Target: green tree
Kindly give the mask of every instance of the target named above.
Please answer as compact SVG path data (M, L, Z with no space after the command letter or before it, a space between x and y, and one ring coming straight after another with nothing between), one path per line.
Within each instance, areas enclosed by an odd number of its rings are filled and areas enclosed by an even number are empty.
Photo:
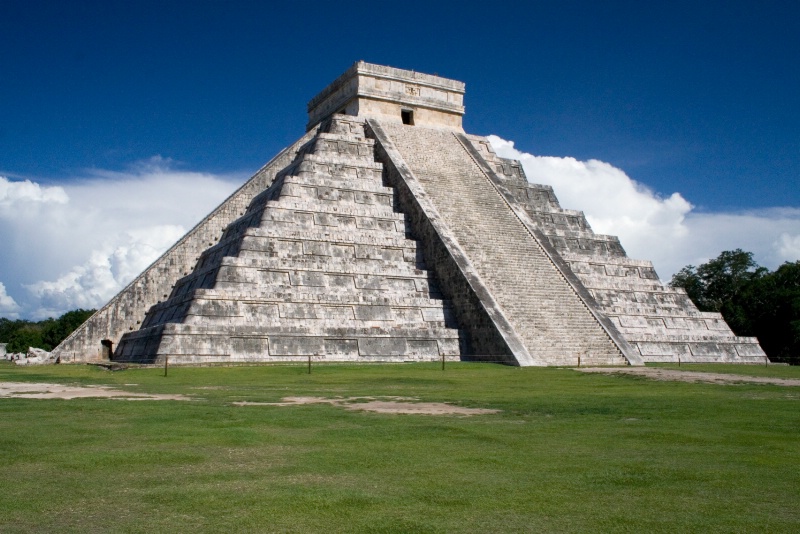
M723 252L716 258L697 267L686 266L673 276L669 286L684 288L691 299L701 311L719 311L736 335L757 337L762 347L771 359L800 364L800 262L786 263L773 272L756 264L751 253L737 249Z
M36 323L25 321L18 321L20 322L7 340L7 352L27 352L29 347L43 348L47 351L46 345L42 339L42 328Z
M44 343L54 348L94 313L95 310L78 309L66 313L59 317L58 319L43 325L43 331L42 338Z
M26 320L11 320L4 318L0 318L0 343L7 343L7 352L26 352L29 347L39 348L50 351L54 348L95 312L95 310L78 309L65 313L57 319L50 318L37 322L33 322Z
M683 287L689 296L702 311L714 311L721 312L726 304L734 300L739 293L752 281L759 278L769 271L765 268L759 266L753 259L753 254L739 249L731 251L724 251L718 257L707 262L696 268L690 265L685 267L673 276L669 286L676 287Z
M755 335L770 358L800 365L800 261L783 263L776 271L767 274L748 285L736 300L735 304L747 318L750 328L748 335Z
M7 343L10 338L16 330L18 326L19 321L13 320L6 318L0 318L0 343Z

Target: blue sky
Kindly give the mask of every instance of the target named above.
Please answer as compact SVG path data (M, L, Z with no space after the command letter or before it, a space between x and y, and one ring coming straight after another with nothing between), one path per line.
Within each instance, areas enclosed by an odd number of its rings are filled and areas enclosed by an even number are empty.
M585 210L596 230L620 234L628 251L653 260L664 278L681 266L741 245L770 267L795 258L800 238L800 2L443 2L167 2L47 2L2 0L0 10L0 175L5 181L5 198L0 187L0 236L17 255L32 248L45 250L31 262L0 266L0 315L43 315L76 304L95 305L149 256L122 269L93 300L56 299L46 306L33 288L63 279L100 251L110 257L135 240L123 243L126 212L142 234L144 214L169 237L187 229L232 188L304 132L306 102L357 59L437 74L466 82L464 129L473 134L496 135L510 155L530 156L528 173L545 182L570 158L582 164L583 179L629 188L632 196L613 210L620 212L631 206L651 210L621 222L592 211L592 198L570 193L569 184L580 189L580 178L565 175L564 193L553 183L564 207ZM53 237L54 221L31 230L43 218L13 222L11 214L48 207L115 205L113 185L126 183L136 190L197 179L204 191L190 185L175 202L194 205L195 211L160 206L160 214L123 208L74 224L65 210L58 221L77 230ZM115 222L95 245L59 247L54 244L92 241L78 232L113 216ZM643 235L625 236L634 227L674 241L662 251L647 248ZM762 250L756 234L736 231L742 226L765 233ZM129 193L129 202L148 202L148 196ZM145 247L163 249L165 238ZM3 297L15 302L3 311ZM713 236L709 226L726 230Z

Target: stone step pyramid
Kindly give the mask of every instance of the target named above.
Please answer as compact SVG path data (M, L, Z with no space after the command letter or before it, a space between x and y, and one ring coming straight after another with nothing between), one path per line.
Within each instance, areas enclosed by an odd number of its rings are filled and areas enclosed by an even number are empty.
M277 175L272 185L253 199L245 214L227 227L217 243L203 252L193 272L177 281L168 299L150 308L139 331L122 336L114 359L147 362L169 358L173 362L242 361L282 361L312 357L365 361L380 361L458 358L461 353L458 331L450 304L442 298L432 273L426 269L415 240L409 237L404 216L394 210L394 189L383 185L383 165L374 160L374 141L365 138L363 123L339 114L327 122L323 130L301 148L294 161Z
M699 312L682 291L662 286L651 263L628 258L617 237L594 234L582 213L561 208L551 187L528 183L519 162L497 157L486 138L465 134L462 127L464 83L435 76L358 62L309 102L308 132L274 159L54 350L64 363L105 359L149 363L272 362L312 359L328 361L428 361L450 359L494 361L517 365L638 365L650 361L687 361L764 362L765 355L755 339L735 337L719 315Z

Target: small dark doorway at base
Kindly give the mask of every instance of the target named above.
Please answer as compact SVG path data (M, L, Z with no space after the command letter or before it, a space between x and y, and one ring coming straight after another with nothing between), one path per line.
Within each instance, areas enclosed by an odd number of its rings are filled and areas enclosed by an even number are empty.
M101 356L103 360L111 360L113 355L113 342L107 339L101 340Z

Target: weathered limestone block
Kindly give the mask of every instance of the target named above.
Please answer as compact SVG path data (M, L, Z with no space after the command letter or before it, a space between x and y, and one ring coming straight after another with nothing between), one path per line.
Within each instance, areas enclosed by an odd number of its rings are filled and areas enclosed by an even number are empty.
M23 357L18 357L13 360L15 364L21 366L44 365L51 365L59 363L58 357L49 352L42 349L32 347L28 349L27 354Z

